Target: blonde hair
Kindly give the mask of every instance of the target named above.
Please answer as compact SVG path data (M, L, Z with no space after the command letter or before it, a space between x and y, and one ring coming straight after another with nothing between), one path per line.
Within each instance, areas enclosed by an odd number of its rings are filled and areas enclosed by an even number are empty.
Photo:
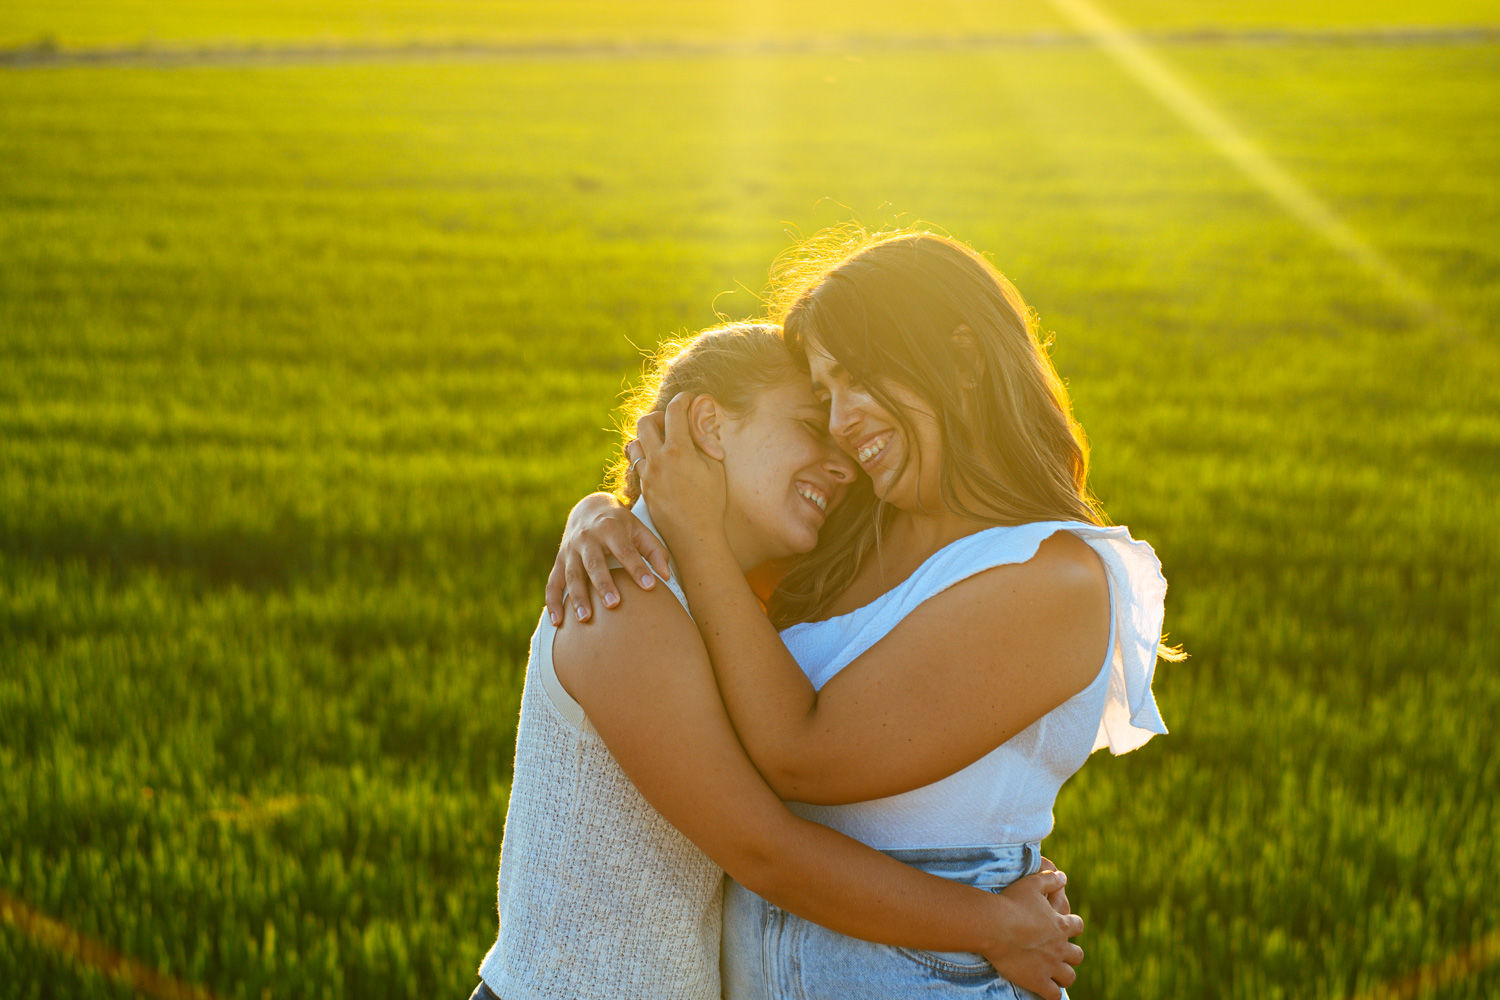
M649 357L642 380L627 392L614 420L622 440L621 452L606 473L605 488L628 503L640 497L640 484L625 455L623 446L635 437L636 420L648 413L662 411L679 392L710 395L724 408L739 417L750 413L760 392L805 375L774 324L734 323L665 342Z
M1054 520L1106 524L1105 512L1088 487L1088 445L1063 383L1051 361L1038 319L1009 280L975 250L951 238L914 230L870 234L846 226L820 234L783 255L774 269L769 302L781 321L786 342L803 364L809 342L835 359L912 434L905 410L886 391L893 383L911 390L935 412L943 444L941 496L948 508L982 522L999 525ZM820 617L851 582L893 511L884 505L861 524L826 525L818 548L790 571L770 601L770 615L779 628Z

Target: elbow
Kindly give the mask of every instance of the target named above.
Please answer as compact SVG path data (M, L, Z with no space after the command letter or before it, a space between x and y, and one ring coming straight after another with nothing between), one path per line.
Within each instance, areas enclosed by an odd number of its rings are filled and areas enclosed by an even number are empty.
M861 778L864 762L850 757L849 753L829 744L822 733L810 726L804 729L779 731L773 738L747 741L745 745L755 767L767 784L781 800L818 805L840 805L876 797L866 793Z
M784 801L803 803L811 805L842 805L875 797L851 782L841 769L831 765L815 766L806 761L787 761L761 770L762 776L778 797Z
M803 796L809 792L811 776L806 768L791 760L774 760L758 767L763 778L782 801L811 801Z
M803 852L797 841L796 826L802 822L787 813L786 823L778 823L774 830L747 831L735 845L731 856L724 859L722 867L740 885L763 898L773 901L785 898L786 893L801 879L805 879L806 872L798 863Z
M754 765L765 781L781 800L818 805L839 805L874 797L862 794L851 794L849 776L859 773L858 762L849 760L847 753L830 744L810 713L806 726L778 731L768 739L747 740L745 744Z
M734 865L725 866L725 871L738 883L746 889L763 898L776 899L784 881L779 874L774 855L762 853L744 852L736 856Z

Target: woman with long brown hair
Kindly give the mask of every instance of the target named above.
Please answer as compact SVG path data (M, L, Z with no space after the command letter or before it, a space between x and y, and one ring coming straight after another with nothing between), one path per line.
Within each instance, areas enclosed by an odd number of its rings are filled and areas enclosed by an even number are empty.
M1100 746L1122 753L1165 731L1149 688L1160 646L1165 583L1151 548L1110 526L1087 488L1087 448L1032 314L1012 285L975 251L944 236L905 232L865 238L831 262L785 267L778 295L785 339L804 361L818 396L828 407L831 438L862 468L876 501L870 513L851 503L825 526L818 549L792 565L763 609L714 526L725 501L723 468L694 446L686 430L690 398L673 400L662 423L642 423L634 464L662 537L670 547L735 730L761 773L790 800L793 811L920 867L980 886L998 886L1036 869L1058 788ZM724 986L726 998L795 996L857 998L909 995L1011 995L981 956L894 948L847 938L792 917L743 888L731 885L725 904ZM579 553L595 558L594 542L575 533L555 575L583 594ZM622 563L642 558L616 541ZM554 582L548 605L562 605Z

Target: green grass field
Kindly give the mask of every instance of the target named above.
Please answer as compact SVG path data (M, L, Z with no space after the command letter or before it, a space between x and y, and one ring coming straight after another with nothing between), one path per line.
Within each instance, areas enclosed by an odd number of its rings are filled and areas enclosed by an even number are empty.
M1160 49L1172 69L1442 307L1424 315L1292 215L1090 45L506 60L0 69L0 997L134 996L130 968L150 968L224 998L466 996L495 929L494 882L525 652L563 515L612 454L607 412L642 349L663 337L748 313L786 234L857 216L867 223L928 221L986 250L1039 310L1094 446L1095 483L1113 518L1155 544L1171 581L1167 626L1193 658L1159 668L1156 691L1172 733L1119 760L1099 755L1063 790L1049 849L1089 925L1076 997L1489 997L1499 993L1500 595L1500 130L1500 44L1239 42L1231 38ZM178 10L122 1L19 8L0 14L0 46L509 39L919 37L1058 29L1068 23L1048 4L872 5L852 23L809 4L213 4ZM1139 28L1495 25L1498 5L1120 2L1109 10ZM4 908L9 897L138 964L90 957Z

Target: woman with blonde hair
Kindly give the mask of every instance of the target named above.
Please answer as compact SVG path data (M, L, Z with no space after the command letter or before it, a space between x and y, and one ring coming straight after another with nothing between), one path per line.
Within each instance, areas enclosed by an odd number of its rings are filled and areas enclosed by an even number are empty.
M1105 520L1087 487L1087 448L1032 314L1012 285L975 251L947 237L905 231L865 238L829 264L784 271L784 336L809 371L834 441L867 475L878 502L873 512L850 509L834 514L818 548L786 572L765 610L731 560L718 520L725 502L725 470L687 434L690 397L673 400L661 421L643 421L632 449L655 524L671 549L733 726L761 774L789 800L793 811L927 870L976 885L997 885L1036 869L1058 788L1100 746L1120 754L1165 731L1150 689L1160 645L1165 583L1151 548ZM725 998L1011 995L982 956L896 948L860 941L787 915L748 886L731 885L725 903ZM643 557L622 539L620 512L581 504L554 576L548 606L561 607L560 580L577 596L605 538L626 565Z
M1082 929L1078 918L1053 910L1064 879L1053 871L999 894L956 884L907 866L821 824L794 816L747 758L726 716L701 639L675 582L667 582L591 628L558 628L544 617L533 636L522 699L514 771L499 872L497 940L481 964L475 1000L624 1000L718 1000L723 872L782 909L846 934L913 948L972 948L1041 988L1070 974L1082 952L1068 940ZM812 550L829 511L840 508L857 471L828 438L825 414L775 328L743 324L705 332L661 357L636 401L658 413L678 393L694 394L675 426L723 472L715 527L739 573ZM622 468L621 490L633 498L637 481ZM634 508L645 530L652 528L645 504Z

